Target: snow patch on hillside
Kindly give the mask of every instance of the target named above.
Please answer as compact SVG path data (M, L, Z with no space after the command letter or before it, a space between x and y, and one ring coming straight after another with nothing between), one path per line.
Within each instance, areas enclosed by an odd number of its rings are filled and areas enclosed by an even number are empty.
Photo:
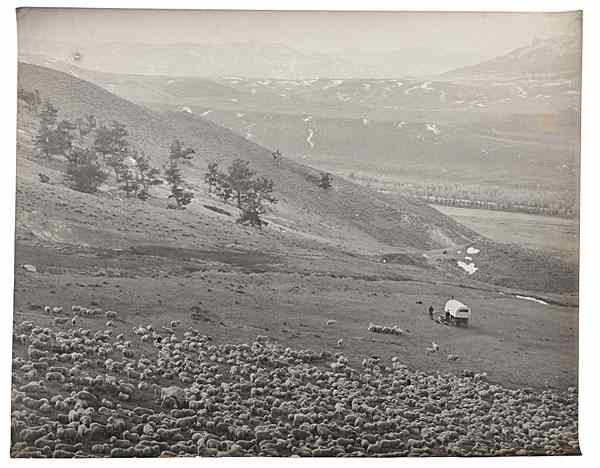
M440 134L440 131L436 124L431 124L427 123L426 126L427 130L428 130L435 134L436 136Z
M326 90L330 88L336 87L342 84L343 84L344 80L331 80L330 83L327 84L322 87L322 90Z
M464 270L467 274L471 275L475 273L478 269L473 262L468 264L462 261L457 261L457 265Z
M434 88L431 88L431 81L426 81L426 82L413 86L405 90L405 94L409 94L412 90L418 89L427 90L425 91L430 91Z
M310 148L314 148L314 144L312 141L312 140L314 133L312 129L310 127L308 130L308 137L306 138L306 142L312 147Z
M518 295L515 295L516 298L530 301L538 303L544 305L548 305L548 303L540 299L534 297Z

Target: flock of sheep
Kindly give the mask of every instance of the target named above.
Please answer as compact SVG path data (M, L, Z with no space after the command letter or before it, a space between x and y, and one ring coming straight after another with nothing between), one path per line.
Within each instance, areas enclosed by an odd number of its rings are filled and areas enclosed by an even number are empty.
M90 316L89 309L75 306L69 319L49 328L26 321L15 323L11 431L11 457L135 457L218 456L474 456L578 453L577 392L573 387L564 392L508 388L488 383L485 373L466 371L461 375L431 374L409 369L398 357L386 362L371 356L355 366L342 354L285 347L262 335L252 342L239 344L217 344L194 328L183 329L177 320L159 327L148 324L118 335L110 322L119 320L117 313L97 311L90 314L109 321L96 331L78 327L76 316ZM50 309L45 311L58 316L63 311Z

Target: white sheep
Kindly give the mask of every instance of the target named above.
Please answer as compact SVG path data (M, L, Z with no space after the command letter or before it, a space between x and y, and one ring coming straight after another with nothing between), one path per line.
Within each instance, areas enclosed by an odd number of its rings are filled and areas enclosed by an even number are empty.
M105 317L109 319L116 319L118 314L117 313L116 311L109 310L105 312Z

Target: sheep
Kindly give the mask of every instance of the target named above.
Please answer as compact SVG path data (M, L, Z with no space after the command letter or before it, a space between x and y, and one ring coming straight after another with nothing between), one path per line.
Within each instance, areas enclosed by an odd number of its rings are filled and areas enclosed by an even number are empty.
M66 379L64 375L62 373L58 372L47 372L45 376L45 380L49 382L53 381L59 383L63 383Z
M337 345L338 347L342 347L343 345L343 338L341 338L337 340Z
M326 325L332 325L336 323L337 323L337 321L333 319L330 319L326 321Z
M116 311L108 310L105 313L105 317L108 319L116 319L118 315Z

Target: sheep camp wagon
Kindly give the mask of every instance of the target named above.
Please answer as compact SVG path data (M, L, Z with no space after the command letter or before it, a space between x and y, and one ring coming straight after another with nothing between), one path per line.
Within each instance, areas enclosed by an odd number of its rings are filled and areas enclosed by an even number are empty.
M471 309L466 305L454 299L451 299L446 302L444 309L445 313L449 315L449 322L457 326L463 326L468 327L468 323L471 316Z

